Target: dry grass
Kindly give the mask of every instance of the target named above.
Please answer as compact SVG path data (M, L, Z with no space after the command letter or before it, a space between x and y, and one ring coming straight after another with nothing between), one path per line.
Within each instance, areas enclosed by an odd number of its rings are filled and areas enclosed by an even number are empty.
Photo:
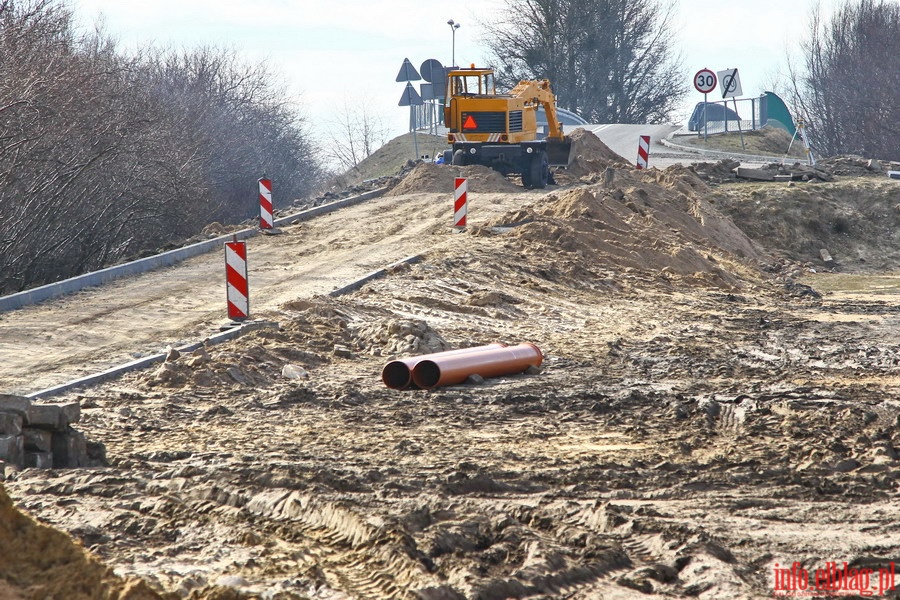
M800 139L795 139L791 145L791 135L783 129L772 127L765 127L758 130L742 132L733 132L710 135L705 141L702 136L679 136L674 141L678 144L712 150L783 157L789 148L791 148L789 156L799 158L805 158L805 150Z

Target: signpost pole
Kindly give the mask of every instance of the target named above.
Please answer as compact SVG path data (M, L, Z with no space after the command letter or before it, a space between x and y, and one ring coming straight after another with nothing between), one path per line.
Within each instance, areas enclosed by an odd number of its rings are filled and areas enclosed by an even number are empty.
M704 124L703 135L704 141L708 138L707 108L707 94L715 88L717 82L717 78L716 74L706 67L697 72L694 77L694 86L699 92L703 93L704 102L703 103L703 112L702 112ZM700 134L698 127L698 138Z
M707 141L708 135L707 107L707 93L704 93L703 98L704 96L704 107L703 111L704 127L704 141Z
M737 121L743 150L746 151L746 149L743 136L741 120L738 112L738 108L737 101L736 97L733 97L735 108L735 114L739 116ZM727 100L725 104L727 107Z

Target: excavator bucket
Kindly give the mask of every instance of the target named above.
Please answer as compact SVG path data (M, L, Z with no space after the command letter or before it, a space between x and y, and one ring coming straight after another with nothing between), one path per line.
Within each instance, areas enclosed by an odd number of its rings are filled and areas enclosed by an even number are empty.
M569 166L571 159L572 141L567 137L562 140L547 139L547 154L550 166Z

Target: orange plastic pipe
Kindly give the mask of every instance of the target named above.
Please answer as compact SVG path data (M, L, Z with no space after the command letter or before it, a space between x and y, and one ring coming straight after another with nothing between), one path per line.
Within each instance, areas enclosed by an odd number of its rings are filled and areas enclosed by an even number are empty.
M428 389L441 386L463 383L469 376L476 374L486 378L523 372L531 366L540 366L543 359L541 350L534 344L526 342L515 346L498 348L470 354L443 355L439 353L420 361L413 367L412 379L415 384L422 388Z
M506 347L504 343L494 343L486 345L422 355L392 361L386 364L382 371L382 379L386 386L393 389L404 389L412 385L412 369L421 361L440 356L450 356L462 354L476 353Z

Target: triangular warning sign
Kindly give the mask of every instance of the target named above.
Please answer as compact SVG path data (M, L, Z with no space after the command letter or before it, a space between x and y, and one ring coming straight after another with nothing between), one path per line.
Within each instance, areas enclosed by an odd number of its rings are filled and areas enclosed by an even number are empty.
M423 105L424 103L422 99L410 82L408 82L402 96L398 104L400 106L414 106Z
M400 70L396 78L396 82L413 81L417 81L421 80L421 77L407 57L401 66Z
M472 115L468 115L464 121L463 125L463 129L477 129L478 126L476 121Z

